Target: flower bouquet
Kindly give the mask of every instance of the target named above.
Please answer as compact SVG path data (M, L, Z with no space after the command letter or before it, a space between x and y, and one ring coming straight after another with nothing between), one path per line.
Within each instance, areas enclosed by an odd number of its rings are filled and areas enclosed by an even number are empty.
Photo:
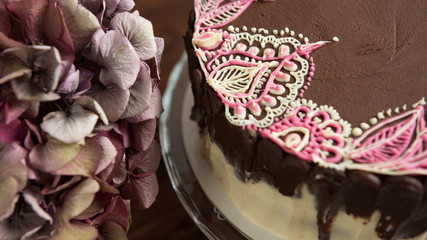
M154 37L151 23L136 12L129 13L134 6L133 0L0 0L0 235L0 239L125 239L130 222L130 207L148 208L157 197L158 187L155 173L160 162L160 146L154 139L158 118L162 110L160 92L158 88L160 59L163 48L163 39Z

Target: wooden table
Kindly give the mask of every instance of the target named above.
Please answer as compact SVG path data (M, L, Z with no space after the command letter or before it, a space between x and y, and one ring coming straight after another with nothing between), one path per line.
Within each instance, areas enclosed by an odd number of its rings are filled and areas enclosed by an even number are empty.
M172 239L176 240L183 239L189 240L196 239L206 239L193 222L185 211L178 199L172 187L163 162L162 162L157 173L159 184L159 194L155 202L149 209L143 210L133 210L132 215L132 224L128 234L129 240L152 240L159 239L163 240ZM149 20L153 23L155 36L164 38L165 42L165 47L161 64L161 78L160 89L164 91L168 80L169 74L175 64L179 59L184 50L184 45L183 36L187 28L188 15L193 6L193 0L135 0L136 4L135 9L139 11L141 15Z

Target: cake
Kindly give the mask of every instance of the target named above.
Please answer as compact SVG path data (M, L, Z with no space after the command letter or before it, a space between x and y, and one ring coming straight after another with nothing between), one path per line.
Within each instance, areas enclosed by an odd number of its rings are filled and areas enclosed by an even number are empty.
M189 73L196 109L200 113L199 126L206 140L206 148L214 173L222 178L228 193L239 210L255 223L283 239L427 239L427 221L427 131L425 127L425 97L427 93L427 45L423 43L427 36L427 2L422 0L409 1L276 0L272 1L238 0L195 0L194 10L190 16L189 30L185 38L189 62Z

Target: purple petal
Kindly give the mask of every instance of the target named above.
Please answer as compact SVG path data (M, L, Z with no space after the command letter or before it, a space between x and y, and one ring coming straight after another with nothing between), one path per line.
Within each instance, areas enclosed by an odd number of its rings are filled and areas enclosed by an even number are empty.
M140 114L140 115L126 119L128 122L132 123L136 123L148 120L149 119L159 118L160 115L163 110L160 90L156 87L155 87L151 95L151 99L150 106L147 110Z
M41 129L46 132L51 136L65 143L72 144L80 141L91 133L98 119L98 115L91 111L86 110L82 108L79 104L73 104L70 110L70 113L60 112L60 111L48 113L43 119L43 121L40 125Z
M102 122L106 125L109 125L108 120L106 115L100 104L93 99L87 96L80 96L79 98L75 100L76 103L80 105L84 108L92 111L98 114L98 116Z
M97 139L98 144L99 144L101 156L100 157L100 161L97 167L95 174L99 174L99 173L107 168L110 164L114 164L114 161L116 156L118 152L113 144L107 137L103 136L102 136Z
M147 60L155 57L157 49L156 43L154 38L153 29L151 22L144 18L128 12L124 12L122 13L117 13L114 17L111 22L111 27L115 30L119 31L128 38L138 55L141 60Z
M117 7L116 12L128 12L133 9L134 5L135 7L135 2L132 0L120 0L120 1Z
M126 118L133 117L139 115L146 110L149 106L151 99L152 87L151 82L151 78L149 74L149 70L148 67L141 67L141 69L137 80L134 85L130 89L130 98L126 109L124 113L120 118Z
M130 93L127 89L124 90L114 85L110 85L110 86L99 88L94 87L85 94L89 96L96 100L101 106L110 122L116 122L124 112L129 101Z
M95 224L100 225L109 221L113 221L117 223L126 231L129 227L129 223L128 218L130 214L130 210L123 200L120 196L115 196L109 204L105 211L93 220L94 225Z
M79 83L80 70L76 70L76 69L72 62L66 61L62 61L61 64L62 71L61 82L58 87L56 91L58 93L64 93L66 94L71 93L77 90Z
M29 155L29 162L32 167L38 170L46 172L50 172L60 168L61 167L72 160L76 156L80 150L80 146L76 144L66 144L52 139L45 143L41 143L32 149Z
M133 147L139 151L143 150L144 151L148 148L153 141L156 132L156 128L157 124L156 119L150 119L143 122L138 123L134 124L130 124L133 142L131 143Z
M99 230L100 235L104 238L101 239L106 240L124 240L128 239L126 231L124 230L122 226L113 221L108 221L101 226Z
M139 59L137 54L128 39L118 31L110 30L100 39L99 46L99 54L97 57L97 63L102 66L99 78L101 82L105 85L115 84L123 89L128 89L136 80L139 70Z
M76 156L69 162L64 165L60 168L51 172L51 174L58 175L64 175L73 176L78 175L90 177L94 176L100 159L100 152L99 147L97 143L94 139L88 139L85 144Z
M4 4L5 3L0 2L0 32L1 32L5 34L9 34L10 29L9 16L9 15Z
M127 175L126 166L126 162L124 156L119 162L119 164L113 173L109 178L111 179L115 186L120 186L126 179Z
M68 29L71 37L73 41L75 51L80 52L90 41L93 34L96 30L100 28L100 25L97 18L88 10L83 6L79 4L77 0L57 0L58 3L62 10L65 22Z
M146 208L150 207L155 200L159 191L158 186L157 178L155 172L149 175L142 178L135 178L134 176L130 176L128 180L123 184L121 191L123 197L131 200L131 204L137 208Z
M144 152L139 152L135 154L130 155L129 158L129 169L132 171L136 169L140 169L145 173L149 173L157 171L160 161L160 154L161 156L160 145L155 141L153 141L153 142L148 149Z
M106 8L105 12L105 16L109 17L110 16L114 14L112 13L115 13L120 1L121 0L105 0L105 6L106 4L105 8Z
M62 195L62 199L60 205L57 210L57 215L64 221L68 221L80 214L90 206L95 196L95 193L99 191L99 185L97 181L89 178L83 181L73 188Z

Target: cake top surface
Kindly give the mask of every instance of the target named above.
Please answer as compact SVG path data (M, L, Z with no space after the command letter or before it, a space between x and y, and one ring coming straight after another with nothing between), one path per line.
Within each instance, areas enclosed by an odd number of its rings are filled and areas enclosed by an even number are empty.
M421 1L363 1L323 0L319 1L299 0L256 1L252 0L229 1L215 0L195 0L196 19L193 44L209 85L216 90L224 105L227 119L234 125L257 130L262 136L275 142L286 152L297 155L301 159L339 170L358 169L385 174L426 174L427 155L424 105L427 92L426 76L427 72L427 45L423 44L423 39L427 39L427 2Z

